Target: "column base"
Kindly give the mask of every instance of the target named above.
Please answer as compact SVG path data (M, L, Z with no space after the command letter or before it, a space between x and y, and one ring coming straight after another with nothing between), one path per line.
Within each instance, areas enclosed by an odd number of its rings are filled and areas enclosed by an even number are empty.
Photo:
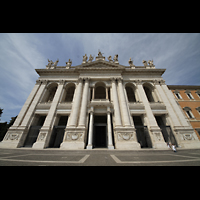
M9 129L3 139L0 143L0 148L18 148L22 146L24 142L25 137L27 134L28 130L26 127L22 129L18 128L14 129L12 128Z
M60 149L84 149L85 147L85 141L84 143L85 133L86 132L85 128L77 128L79 127L75 128L68 127L64 130L66 130L65 133L63 141L60 146Z
M109 149L114 149L114 146L113 145L109 145L108 148Z
M34 149L44 149L45 142L35 142L32 147Z
M92 145L87 145L86 149L93 149Z
M167 143L165 142L154 142L153 147L153 148L158 149L168 149Z
M117 142L115 145L116 149L127 150L137 150L141 149L140 144L136 142Z
M60 149L77 150L80 149L84 149L85 144L83 143L85 142L63 142L62 144L61 142Z

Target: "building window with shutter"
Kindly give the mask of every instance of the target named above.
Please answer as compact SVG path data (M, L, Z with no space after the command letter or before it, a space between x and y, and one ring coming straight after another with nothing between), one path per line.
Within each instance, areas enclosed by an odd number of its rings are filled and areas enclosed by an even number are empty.
M190 107L184 107L183 110L187 113L185 114L189 117L187 118L193 119L191 118L195 118L194 115L193 115Z

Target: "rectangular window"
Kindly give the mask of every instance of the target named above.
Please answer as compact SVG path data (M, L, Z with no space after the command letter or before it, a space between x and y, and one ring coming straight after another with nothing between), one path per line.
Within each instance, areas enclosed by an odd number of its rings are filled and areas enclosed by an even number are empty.
M179 93L175 93L175 94L178 99L181 99L181 95Z
M193 117L190 111L186 111L187 114L189 118L193 118Z
M187 93L187 95L189 99L193 99L193 95L192 97L191 93Z

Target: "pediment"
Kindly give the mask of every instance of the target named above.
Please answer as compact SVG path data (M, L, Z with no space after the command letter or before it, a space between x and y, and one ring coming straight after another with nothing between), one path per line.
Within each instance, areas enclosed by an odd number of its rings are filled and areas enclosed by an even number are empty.
M101 69L106 68L116 68L123 69L126 67L122 65L119 65L119 63L110 62L110 61L101 60L97 60L95 61L84 63L83 63L80 65L76 66L76 68L86 68L84 69L89 68L103 68Z

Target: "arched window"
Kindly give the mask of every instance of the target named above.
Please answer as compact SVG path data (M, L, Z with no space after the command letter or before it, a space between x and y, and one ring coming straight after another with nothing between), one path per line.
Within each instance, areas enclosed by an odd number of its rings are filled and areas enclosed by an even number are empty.
M98 82L100 83L96 83L95 88L95 97L93 98L98 99L106 99L106 85L102 82Z
M95 99L106 99L106 92L104 87L103 86L99 86L95 88Z
M145 92L148 100L150 102L155 102L152 94L152 89L149 87L145 85L146 86L143 86Z
M51 103L52 102L56 92L58 84L57 86L57 83L53 83L51 84L47 87L47 89L45 95L43 97L41 102L46 102Z
M75 84L73 83L67 83L67 85L65 85L63 94L61 98L60 102L72 102L73 100L75 89Z
M75 86L72 86L67 89L65 98L64 102L72 102L74 94L75 88Z
M129 102L136 102L135 93L132 87L128 86L125 87L128 99Z

